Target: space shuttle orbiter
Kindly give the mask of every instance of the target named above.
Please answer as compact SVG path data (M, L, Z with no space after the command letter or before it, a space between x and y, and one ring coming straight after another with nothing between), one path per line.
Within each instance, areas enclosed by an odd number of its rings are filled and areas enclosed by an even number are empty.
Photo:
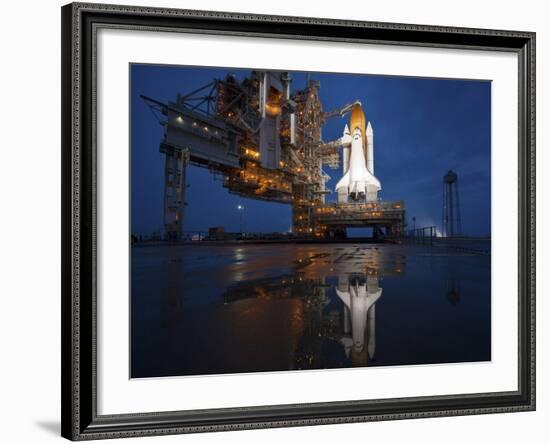
M356 103L352 109L350 119L350 126L345 126L343 135L340 141L343 148L343 176L337 184L336 189L338 196L338 202L343 203L347 202L350 197L354 200L360 200L364 199L368 202L377 200L377 194L381 189L381 183L374 175L374 166L373 133L372 127L370 123L366 124L366 119L360 103Z

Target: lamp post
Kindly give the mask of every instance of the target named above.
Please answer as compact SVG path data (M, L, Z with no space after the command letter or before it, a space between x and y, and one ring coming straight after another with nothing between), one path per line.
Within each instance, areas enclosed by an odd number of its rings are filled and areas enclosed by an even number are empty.
M244 206L243 206L239 204L237 207L240 213L240 229L241 237L243 234L243 220Z

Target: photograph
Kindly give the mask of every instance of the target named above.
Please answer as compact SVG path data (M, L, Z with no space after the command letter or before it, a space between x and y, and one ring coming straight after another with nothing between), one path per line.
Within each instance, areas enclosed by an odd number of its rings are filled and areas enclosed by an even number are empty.
M214 67L129 63L130 180L129 279L130 352L129 373L130 379L272 372L488 362L492 359L491 315L492 302L491 251L491 80L373 75L356 73L281 71L256 67Z

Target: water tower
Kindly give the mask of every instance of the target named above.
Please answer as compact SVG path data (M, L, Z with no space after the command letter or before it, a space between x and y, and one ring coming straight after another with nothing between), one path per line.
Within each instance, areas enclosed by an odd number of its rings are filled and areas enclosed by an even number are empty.
M458 177L456 173L451 170L449 170L443 178L444 187L443 198L443 219L442 217L443 236L448 237L461 236L462 232L459 195L458 186Z

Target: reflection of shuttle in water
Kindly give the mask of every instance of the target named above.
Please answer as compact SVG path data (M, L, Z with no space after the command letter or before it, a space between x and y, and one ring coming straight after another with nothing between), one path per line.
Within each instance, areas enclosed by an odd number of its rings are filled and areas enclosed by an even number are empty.
M357 103L353 106L350 118L350 128L346 125L343 135L340 141L343 148L343 176L336 185L336 190L338 194L338 202L347 202L349 197L355 200L360 200L364 199L368 202L377 200L377 194L381 189L380 181L374 176L374 158L373 131L370 121L367 126L365 115L360 104Z
M382 294L382 290L378 284L378 276L373 276L359 277L354 276L350 278L343 276L339 278L338 286L336 292L339 297L345 305L344 312L344 331L347 335L342 338L342 343L345 348L347 357L352 356L352 360L354 364L365 364L369 359L373 359L375 350L375 304ZM365 348L365 338L367 338L367 344Z

